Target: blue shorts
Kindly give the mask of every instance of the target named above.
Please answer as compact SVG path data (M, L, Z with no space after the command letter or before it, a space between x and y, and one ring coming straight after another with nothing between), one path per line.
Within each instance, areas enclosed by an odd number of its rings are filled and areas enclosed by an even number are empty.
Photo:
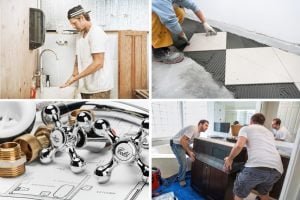
M245 167L242 171L237 177L234 184L233 193L237 196L241 198L246 198L250 193L252 189L254 189L261 195L266 195L271 191L273 186L280 178L282 174L275 169L262 167Z

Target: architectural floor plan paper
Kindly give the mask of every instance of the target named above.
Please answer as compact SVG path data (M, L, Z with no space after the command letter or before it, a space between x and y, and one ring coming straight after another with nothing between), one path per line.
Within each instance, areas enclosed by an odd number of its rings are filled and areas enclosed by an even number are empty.
M16 178L0 178L0 199L37 199L50 200L54 199L65 200L74 200L87 199L91 200L95 199L108 200L118 200L122 199L127 200L140 199L144 199L148 197L148 185L141 181L141 175L137 166L133 165L119 165L113 170L111 181L105 184L98 184L97 180L93 173L97 165L103 164L109 160L111 155L108 153L103 153L103 155L96 154L102 159L89 160L97 156L93 155L88 159L87 168L82 174L74 174L70 171L69 166L66 160L69 159L65 154L54 161L56 162L48 165L43 165L37 162L35 162L27 166L26 172L23 176ZM87 151L79 151L80 155L85 155L92 154Z

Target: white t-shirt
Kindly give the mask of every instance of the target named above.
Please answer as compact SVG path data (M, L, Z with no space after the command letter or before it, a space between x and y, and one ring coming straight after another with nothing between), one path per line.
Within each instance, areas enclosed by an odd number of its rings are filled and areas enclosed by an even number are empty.
M98 26L92 25L89 31L83 39L83 34L79 34L76 41L76 53L78 61L78 67L79 73L89 66L93 61L92 54L95 53L104 53L104 60L103 67L94 73L87 76L83 78L79 79L79 85L78 85L80 93L86 93L90 94L95 93L107 91L113 89L113 72L111 60L110 56L108 55L107 46L107 36L105 32Z
M189 139L190 137L189 144L192 144L194 140L194 138L198 138L200 136L200 132L198 132L197 127L192 125L185 127L178 132L172 139L173 139L173 143L178 144L180 144L180 140L183 135L186 135Z
M252 125L246 126L240 129L239 136L240 137L242 136L247 138L246 148L247 146L248 159L245 165L247 167L264 167L273 168L283 174L283 167L280 155L276 148L275 144L275 140L272 132L263 126L261 125L254 124Z
M281 126L278 130L274 129L272 129L274 134L274 137L277 139L288 141L290 141L290 134L288 130L283 126Z

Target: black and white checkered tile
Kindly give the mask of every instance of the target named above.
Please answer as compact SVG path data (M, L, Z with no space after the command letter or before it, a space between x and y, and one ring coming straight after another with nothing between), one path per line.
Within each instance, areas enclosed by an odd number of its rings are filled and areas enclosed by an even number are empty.
M186 47L179 41L175 41L175 45L178 49L183 50L186 56L191 58L206 69L219 84L224 86L233 93L235 98L300 98L300 56L283 51L234 34L218 30L217 36L206 37L204 29L200 23L186 18L183 24L183 28L187 36L191 40L191 45Z

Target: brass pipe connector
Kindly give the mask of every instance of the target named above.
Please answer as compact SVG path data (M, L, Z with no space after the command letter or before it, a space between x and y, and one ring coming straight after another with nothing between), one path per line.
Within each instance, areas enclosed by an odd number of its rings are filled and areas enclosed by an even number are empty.
M51 129L43 125L39 127L38 127L34 134L35 135L27 134L23 135L15 139L14 142L18 143L20 145L21 149L25 154L26 156L27 162L31 162L36 159L39 155L39 152L44 148L46 148L50 146L50 135Z
M69 118L69 125L72 126L75 124L77 117L77 115L81 112L87 112L91 114L92 118L93 121L95 117L94 114L94 112L90 111L92 110L84 109L77 109L75 110L74 110L70 113Z
M25 171L25 166L26 158L24 154L22 152L19 144L15 142L7 142L0 145L0 177L16 177L23 174Z

